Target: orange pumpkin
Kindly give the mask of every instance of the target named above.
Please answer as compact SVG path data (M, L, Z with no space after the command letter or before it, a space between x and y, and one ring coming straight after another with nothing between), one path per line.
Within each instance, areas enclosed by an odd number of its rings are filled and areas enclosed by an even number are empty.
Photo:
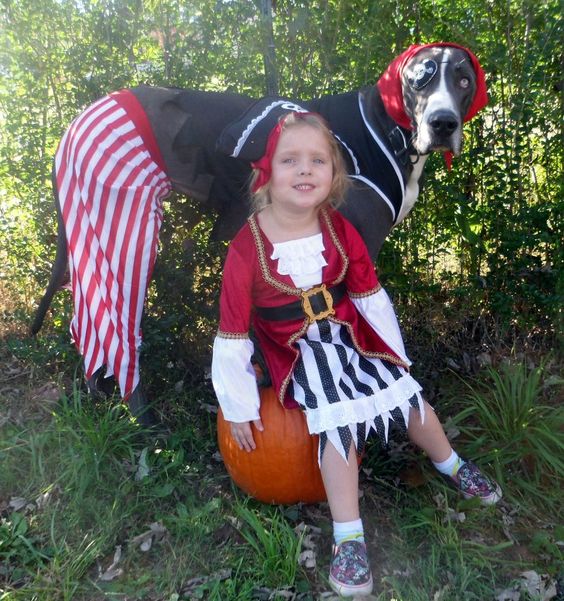
M253 427L253 435L257 448L251 452L240 450L231 435L230 426L219 409L217 426L219 449L231 478L243 491L260 501L275 504L314 503L326 500L326 495L317 461L318 447L318 436L309 434L305 418L302 411L298 409L286 410L278 400L275 391L271 387L260 389L261 406L260 415L265 431L259 432Z

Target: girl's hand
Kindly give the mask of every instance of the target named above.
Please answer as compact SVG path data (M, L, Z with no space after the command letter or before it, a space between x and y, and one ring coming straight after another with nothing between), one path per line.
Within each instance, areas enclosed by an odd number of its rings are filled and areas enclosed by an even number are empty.
M252 433L251 422L244 422L240 423L230 422L231 434L240 449L249 452L255 449L256 445ZM264 429L261 419L257 419L252 422L258 431L262 432Z

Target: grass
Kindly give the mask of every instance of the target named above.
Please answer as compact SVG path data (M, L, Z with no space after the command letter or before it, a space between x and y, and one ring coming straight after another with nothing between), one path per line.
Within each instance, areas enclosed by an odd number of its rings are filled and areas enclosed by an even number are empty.
M299 556L301 551L303 534L298 537L278 509L267 513L263 508L253 510L244 505L238 505L236 513L244 525L241 530L242 536L251 548L261 568L261 572L257 574L259 581L264 582L265 586L272 588L283 586L291 586L295 585L299 564Z
M562 388L563 380L559 377L544 378L544 365L530 369L523 364L508 363L499 370L487 368L484 380L470 387L463 400L469 405L457 415L454 422L460 425L463 433L468 440L468 451L471 456L480 455L484 461L493 465L498 480L503 487L511 491L510 481L518 479L522 485L515 490L516 500L521 502L526 498L547 502L543 484L561 485L564 472L564 406L560 403L548 404L543 400L553 389Z
M61 392L47 403L41 396L48 374L40 374L9 353L11 384L0 386L0 512L0 601L98 601L103 599L148 601L286 599L317 599L328 590L326 576L330 553L331 518L326 505L282 507L266 506L247 498L234 488L216 456L215 416L205 408L214 401L207 385L176 392L166 390L156 404L172 434L157 439L144 433L118 401L96 402L84 396L75 379L55 383ZM363 462L361 506L376 583L374 598L383 601L441 601L492 600L503 590L521 586L520 574L529 569L554 581L562 571L562 410L555 393L560 382L546 365L531 370L519 364L497 370L489 369L470 382L464 399L451 399L460 433L457 450L495 471L505 490L502 504L485 509L459 499L409 446L394 444L386 452L371 444ZM299 564L302 551L312 550L318 564L312 569ZM541 599L521 592L521 601Z

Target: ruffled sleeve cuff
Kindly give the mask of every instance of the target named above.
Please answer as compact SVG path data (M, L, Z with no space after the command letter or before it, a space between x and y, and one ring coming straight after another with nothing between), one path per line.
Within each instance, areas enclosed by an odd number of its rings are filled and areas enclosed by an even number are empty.
M211 374L213 386L224 416L227 421L240 423L259 419L260 399L257 386L255 371L250 361L254 350L253 342L247 337L228 338L219 335L214 339Z
M385 290L380 287L374 294L359 296L351 295L351 299L353 303L358 311L380 337L407 365L411 365L411 361L407 358L403 341L399 325L393 306L389 297Z

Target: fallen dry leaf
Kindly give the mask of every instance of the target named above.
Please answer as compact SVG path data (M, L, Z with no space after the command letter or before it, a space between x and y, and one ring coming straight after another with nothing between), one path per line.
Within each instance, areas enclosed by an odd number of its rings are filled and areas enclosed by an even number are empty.
M298 564L305 567L307 569L314 569L316 566L316 556L315 552L311 549L306 550L301 552L298 559Z
M62 491L58 485L54 485L48 490L38 496L35 500L35 504L38 510L45 508L55 497L55 496Z
M433 601L442 601L449 592L451 588L450 584L446 584L445 586L435 592L433 596Z
M240 519L234 516L227 516L226 518L234 528L240 530L242 526L242 523Z
M122 568L117 567L121 559L121 555L122 551L121 545L116 546L116 547L112 563L103 573L99 575L99 580L104 581L111 581L121 576L124 572Z
M200 402L200 407L205 411L212 414L217 414L218 412L218 406L212 404Z
M490 354L486 352L482 352L476 356L476 359L480 367L491 366L493 363L491 354Z
M443 518L443 523L450 522L458 522L462 523L465 521L466 517L464 512L457 512L451 508L447 506L446 514Z
M226 568L207 576L201 576L193 578L186 582L182 587L182 595L190 597L192 593L196 592L199 587L209 582L226 580L231 577L232 569Z
M529 597L539 597L543 601L548 601L554 598L557 594L555 581L550 578L547 574L539 575L536 571L531 570L521 573L522 590L528 593Z
M139 457L138 464L135 475L135 480L139 481L143 479L149 475L150 469L148 465L147 460L148 447L144 447L141 452Z
M308 522L313 523L331 523L330 515L328 509L328 504L326 502L313 505L305 505L302 509L304 517Z
M515 520L514 516L518 513L518 509L509 507L502 501L498 506L501 513L502 530L508 540L517 546L518 542L517 540L513 535L509 528L515 524Z
M295 591L293 587L286 587L279 589L272 589L265 587L255 587L252 591L252 599L255 601L271 601L279 599L285 599L289 601L309 601L311 598L311 594L306 592L301 593Z
M151 549L153 542L159 542L168 532L161 522L155 522L149 525L149 530L146 531L130 539L129 543L135 546L139 546L141 551L146 552Z
M150 549L152 545L153 539L151 535L145 537L139 546L139 549L143 552L148 552Z
M61 392L59 388L56 384L52 382L48 382L39 388L33 391L31 398L35 401L41 400L51 404L56 403L60 400L61 396Z
M437 494L433 496L433 502L434 500L436 506L439 510L446 511L448 508L448 502L446 496L442 493L437 493Z
M547 601L556 600L557 594L556 582L546 574L540 575L535 571L531 570L522 573L519 581L512 586L502 591L495 597L496 601L520 601L522 597L521 593L526 593L528 598L538 599L540 601Z
M521 597L521 593L513 588L509 589L506 589L500 593L496 597L496 601L520 601Z
M395 576L399 576L405 578L410 578L414 573L414 569L409 567L407 569L401 570L397 569L393 570L392 574Z
M22 497L12 497L9 502L9 506L12 510L17 512L18 511L24 508L28 505L28 503L26 499Z
M230 522L226 522L215 530L212 535L212 539L216 545L221 546L226 545L229 541L233 541L237 543L242 543L244 540L239 531Z
M307 529L308 532L314 535L319 535L322 533L322 529L318 527L311 525L306 525L302 520L294 529L294 531L299 535Z

